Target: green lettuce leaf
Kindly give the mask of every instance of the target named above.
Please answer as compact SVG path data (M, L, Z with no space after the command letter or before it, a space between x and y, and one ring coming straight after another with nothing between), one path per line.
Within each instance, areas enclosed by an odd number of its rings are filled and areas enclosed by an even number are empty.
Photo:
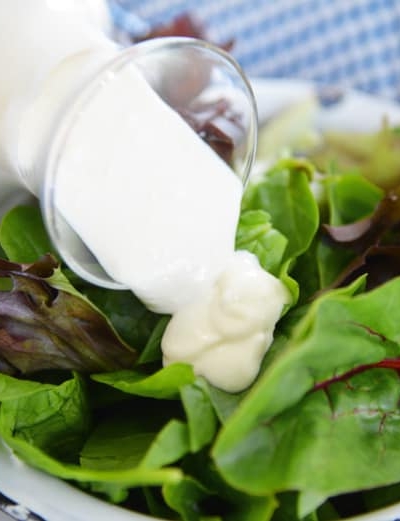
M52 384L45 384L38 382L18 379L8 375L0 373L0 403L9 400L16 400L35 393L39 391L43 392L54 389Z
M31 205L33 206L18 206L13 208L2 218L0 226L0 244L9 259L14 262L23 263L33 263L39 258L49 253L55 254L56 252L50 240L42 219L40 207Z
M274 228L280 232L288 241L283 261L296 258L307 250L318 229L319 223L319 211L318 206L310 187L310 179L312 175L312 167L304 161L284 159L278 162L272 169L268 171L260 182L250 185L244 196L243 203L243 210L263 210L271 216L271 222Z
M236 249L244 249L249 251L257 256L262 267L274 275L278 277L288 240L280 232L273 228L269 214L263 210L248 210L242 212L239 220L236 238Z
M81 377L75 374L75 377L57 386L42 385L34 392L35 384L31 383L31 392L27 395L26 390L29 382L21 382L21 392L18 398L6 396L1 405L0 414L1 433L5 436L6 442L16 438L31 446L44 450L52 457L65 461L76 462L80 450L89 431L90 423L90 413L87 400L84 383Z
M383 191L360 175L352 174L336 174L325 179L325 184L329 209L329 225L337 226L352 223L369 215L376 207L384 195Z
M371 182L383 189L388 190L400 184L400 158L398 152L400 144L400 137L397 130L390 128L385 121L381 129L377 132L372 133L360 132L338 132L332 131L324 133L323 145L311 153L311 159L320 171L324 171L333 160L339 170L358 172Z

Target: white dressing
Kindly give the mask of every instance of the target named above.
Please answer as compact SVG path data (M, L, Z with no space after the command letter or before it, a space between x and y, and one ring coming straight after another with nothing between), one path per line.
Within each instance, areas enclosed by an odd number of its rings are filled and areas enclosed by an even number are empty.
M174 314L167 327L162 340L162 348L164 356L164 366L179 361L192 364L196 374L203 376L214 385L230 392L238 392L249 386L257 376L262 359L273 340L273 331L285 305L291 302L290 295L285 285L278 279L261 268L256 256L244 251L237 251L232 256L225 270L212 288L200 299L191 303Z
M164 313L173 313L198 297L209 288L224 269L233 250L242 192L242 184L235 174L183 120L180 116L162 101L150 87L136 67L130 65L117 74L89 101L70 131L64 143L62 156L59 161L54 192L55 204L113 279L127 286L152 310Z

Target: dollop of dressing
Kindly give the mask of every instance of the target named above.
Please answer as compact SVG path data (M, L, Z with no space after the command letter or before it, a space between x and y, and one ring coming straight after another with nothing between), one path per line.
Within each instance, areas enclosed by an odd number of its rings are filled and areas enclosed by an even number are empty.
M287 288L281 281L261 268L257 258L249 252L238 251L233 254L226 268L211 289L199 299L178 310L170 320L162 340L163 361L165 366L177 361L191 363L196 374L203 376L212 384L228 392L238 392L249 386L257 376L262 359L272 342L274 328L282 313L284 307L291 299Z

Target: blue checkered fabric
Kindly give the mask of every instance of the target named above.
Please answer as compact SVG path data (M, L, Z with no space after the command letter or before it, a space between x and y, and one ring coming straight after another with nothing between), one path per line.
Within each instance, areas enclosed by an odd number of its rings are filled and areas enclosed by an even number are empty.
M222 42L233 38L235 43L232 53L250 76L289 78L300 78L314 81L320 84L348 86L394 99L400 99L400 0L109 0L115 23L119 29L141 34L149 27L170 21L179 14L189 13L196 17L207 28L207 34L213 41Z

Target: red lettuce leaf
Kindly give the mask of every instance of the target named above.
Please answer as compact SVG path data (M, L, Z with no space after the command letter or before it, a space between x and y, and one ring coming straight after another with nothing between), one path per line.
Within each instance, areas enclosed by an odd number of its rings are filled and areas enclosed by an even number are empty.
M245 130L237 114L232 110L229 101L220 99L212 103L192 103L189 108L176 107L177 111L183 118L204 141L228 164L232 165L234 148L241 143L245 135Z
M127 346L118 336L104 315L86 299L71 288L70 292L51 283L58 266L53 256L47 255L33 264L19 264L0 259L0 277L9 277L13 285L12 290L0 292L0 371L10 374L17 372L26 373L49 369L64 369L90 372L109 371L132 367L137 357L136 351Z
M196 102L196 96L203 91L209 80L210 70L206 65L193 67L188 63L180 73L176 71L171 83L164 78L162 98L172 106L198 134L223 160L232 165L234 146L244 138L244 130L237 115L233 114L229 103L225 100L219 100L214 103L203 104L199 106ZM139 38L131 37L132 42L137 42L154 38L178 36L179 37L189 37L209 41L205 28L200 22L187 13L183 13L169 23L156 26L146 35ZM233 40L216 45L226 51L230 51L233 46Z
M171 22L165 24L161 24L154 27L143 37L138 38L132 37L132 41L136 42L153 38L177 36L182 37L190 37L199 39L208 40L205 28L200 22L187 13L184 13L174 18ZM234 40L229 40L218 45L227 52L231 50L234 44Z
M400 187L389 191L377 206L374 212L368 216L353 223L340 226L323 225L322 230L324 237L333 247L342 248L353 251L355 255L351 262L344 268L329 288L345 286L363 274L367 274L367 289L372 289L395 277L400 275Z

